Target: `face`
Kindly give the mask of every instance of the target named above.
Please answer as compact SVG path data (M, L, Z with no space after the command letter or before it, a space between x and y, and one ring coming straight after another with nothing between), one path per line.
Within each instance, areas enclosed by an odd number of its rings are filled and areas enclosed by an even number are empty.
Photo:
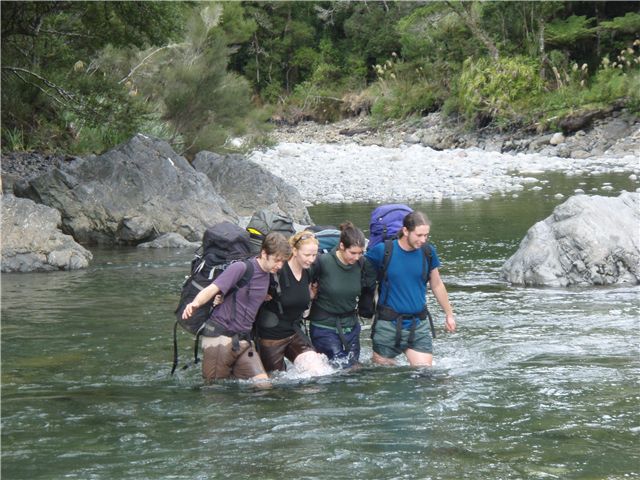
M283 266L286 260L284 257L276 255L265 255L263 251L262 258L264 259L263 266L264 270L270 273L275 273L280 270Z
M348 248L344 248L344 246L341 242L339 246L344 262L348 265L352 265L356 263L364 253L364 248L356 246L352 246Z
M416 249L420 248L428 241L429 237L430 230L430 226L426 225L421 225L416 227L413 231L409 231L403 227L403 235L407 238L407 242L411 248Z
M293 248L293 260L297 262L304 269L308 269L312 265L315 260L317 256L318 250L318 246L315 242L311 241L301 245L297 248Z

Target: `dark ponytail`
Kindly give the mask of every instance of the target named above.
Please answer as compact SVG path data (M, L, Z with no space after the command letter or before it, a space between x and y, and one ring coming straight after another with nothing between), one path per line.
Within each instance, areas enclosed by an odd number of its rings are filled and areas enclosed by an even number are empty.
M346 250L347 249L353 247L359 247L364 249L366 244L366 240L363 232L349 221L346 221L340 225L339 228L341 232L340 237L340 241Z

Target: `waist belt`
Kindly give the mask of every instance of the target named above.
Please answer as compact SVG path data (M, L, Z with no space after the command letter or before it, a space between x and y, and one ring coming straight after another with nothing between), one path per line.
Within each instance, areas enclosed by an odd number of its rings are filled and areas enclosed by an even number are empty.
M386 321L396 321L396 325L395 348L400 348L402 335L403 322L406 320L411 320L411 325L409 329L408 348L412 348L415 340L415 332L418 320L422 320L429 319L432 336L434 339L436 335L432 319L425 303L424 308L419 312L406 314L397 312L388 306L382 305L378 305L376 319Z
M377 319L391 321L400 319L405 320L417 319L424 320L427 318L428 312L426 306L420 311L416 313L399 313L391 308L384 305L379 305L377 311Z
M252 338L251 331L245 332L234 332L229 330L214 320L210 320L206 322L204 327L199 335L210 337L228 336L232 338L232 351L237 352L240 348L239 344L241 340L247 340L251 346ZM249 356L252 356L251 352Z
M333 317L340 319L351 317L356 315L358 311L354 310L340 313L334 313L328 312L320 307L319 308L316 304L313 309L314 313L318 313L318 320L324 320L328 318Z
M356 310L340 313L334 313L328 312L324 310L316 305L314 305L314 312L319 314L318 320L323 320L332 317L336 317L335 327L337 331L339 337L345 351L349 352L352 346L352 342L348 342L344 334L344 328L341 321L342 319L352 317L358 314Z

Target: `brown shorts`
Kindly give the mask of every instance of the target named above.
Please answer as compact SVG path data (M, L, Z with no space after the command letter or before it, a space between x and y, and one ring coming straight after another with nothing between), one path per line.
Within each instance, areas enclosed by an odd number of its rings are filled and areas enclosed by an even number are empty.
M286 369L284 358L288 358L292 363L299 354L309 351L316 351L305 340L303 336L296 332L295 334L287 338L275 340L269 339L259 339L260 355L264 368L268 371L285 371Z
M260 374L267 374L258 355L252 343L245 340L240 341L240 347L237 352L232 350L232 337L224 336L216 337L202 337L203 358L202 369L203 378L208 382L219 379L233 378L240 379L250 379Z

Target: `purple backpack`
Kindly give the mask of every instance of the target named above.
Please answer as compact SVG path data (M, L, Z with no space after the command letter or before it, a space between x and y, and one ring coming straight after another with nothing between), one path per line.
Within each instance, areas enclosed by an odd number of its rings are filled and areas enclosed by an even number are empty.
M402 228L404 216L414 211L409 206L402 204L386 204L378 207L371 213L370 228L370 235L368 247L369 249L389 238L394 238L399 230Z

